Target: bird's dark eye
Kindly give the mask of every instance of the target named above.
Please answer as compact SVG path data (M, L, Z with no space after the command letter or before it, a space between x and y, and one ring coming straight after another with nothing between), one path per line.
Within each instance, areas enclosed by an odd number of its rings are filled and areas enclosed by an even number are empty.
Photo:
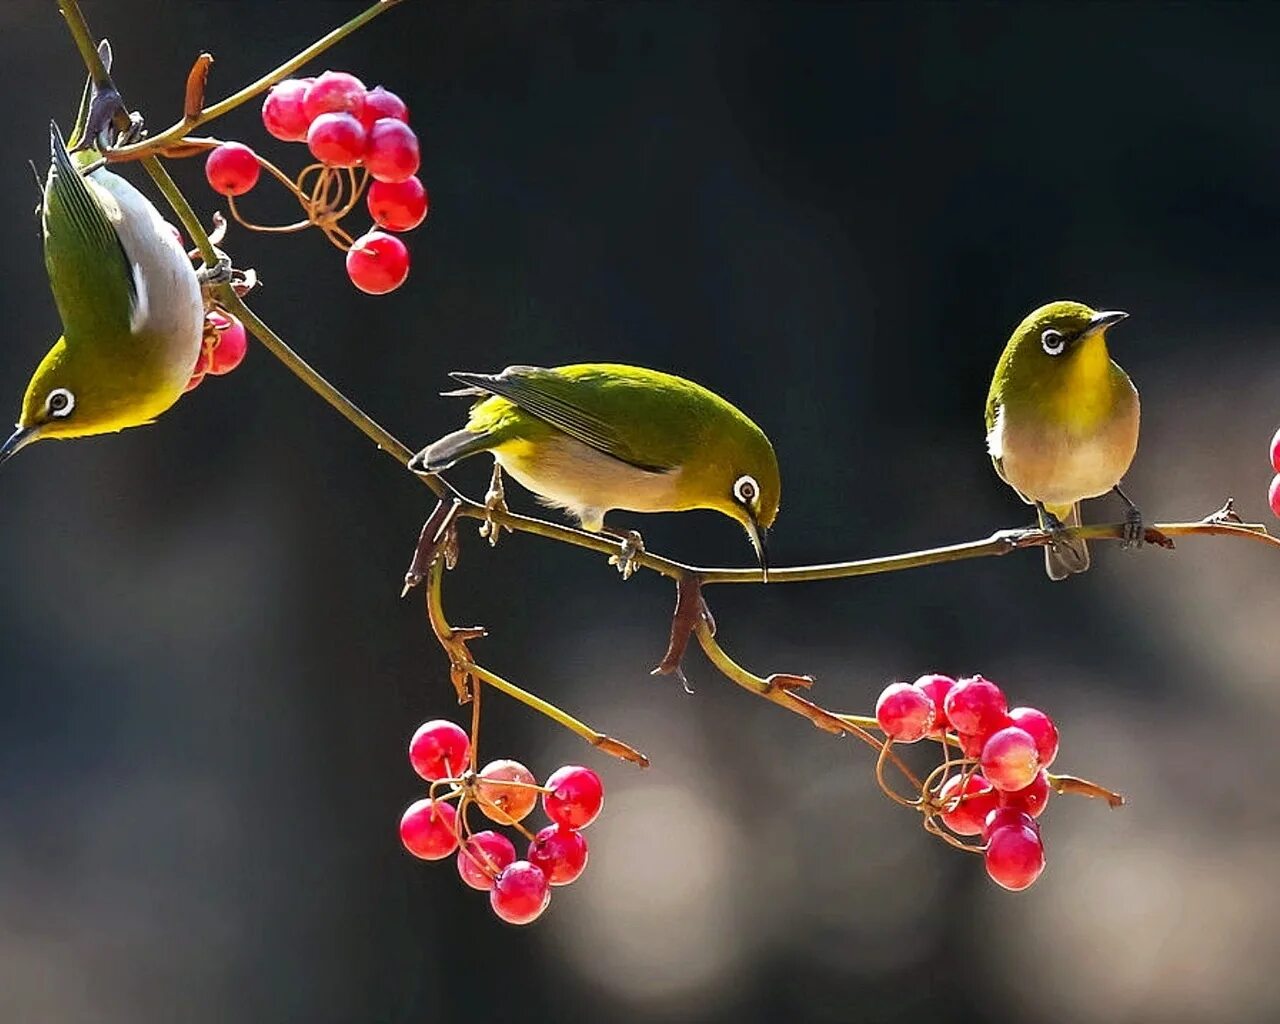
M74 407L75 403L74 394L65 388L58 388L51 391L46 401L46 408L52 417L63 418L69 415Z
M733 493L737 500L745 505L752 505L759 495L759 486L752 476L743 476L738 478L733 487Z
M1049 355L1054 356L1061 354L1065 347L1065 337L1060 331L1051 328L1045 330L1041 336L1042 349Z

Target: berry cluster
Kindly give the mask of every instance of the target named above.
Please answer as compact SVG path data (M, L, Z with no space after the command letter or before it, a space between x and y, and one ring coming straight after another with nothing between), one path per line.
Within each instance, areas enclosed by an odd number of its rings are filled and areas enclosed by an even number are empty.
M1280 518L1280 430L1277 431L1270 444L1270 460L1275 473L1268 490L1268 500L1271 509L1276 516Z
M263 103L262 118L266 130L278 140L305 143L315 160L293 182L249 147L239 142L222 142L209 152L205 174L214 190L228 197L233 214L246 226L257 227L241 218L234 201L254 188L264 167L292 191L308 216L299 227L317 226L346 253L346 272L357 288L369 294L385 294L401 286L409 275L409 252L403 241L388 232L406 232L419 226L428 214L428 195L418 176L420 154L418 138L408 123L408 108L398 96L380 86L368 90L355 75L328 70L315 78L289 79L274 86ZM354 209L367 186L366 207L376 227L355 239L338 225Z
M923 783L920 799L909 802L925 814L926 827L960 847L983 853L989 877L1008 890L1019 891L1034 883L1045 867L1045 852L1037 818L1043 813L1053 788L1047 769L1057 757L1060 734L1047 714L1030 706L1009 709L1002 688L980 675L959 679L930 673L911 684L897 682L885 687L876 704L876 721L886 737L885 752L895 743L913 743L927 737L941 743L944 760ZM969 846L947 835L934 823L936 817L954 837L981 837L983 846Z
M201 349L191 376L184 390L189 392L201 384L207 375L222 376L238 367L247 353L248 341L245 327L235 316L216 308L206 313Z
M424 860L442 860L457 852L456 867L465 885L489 893L493 913L510 924L529 924L540 916L550 902L552 887L572 884L586 868L588 845L581 831L596 819L604 803L602 782L596 772L581 766L562 766L540 786L530 770L515 760L496 760L475 772L473 748L467 733L452 721L432 720L419 727L409 744L409 760L416 773L431 784L428 796L409 805L400 822L400 837L408 852ZM526 859L517 859L516 847L506 835L490 829L473 833L467 820L467 811L474 804L488 820L515 829L528 843ZM521 824L540 799L550 823L535 834Z

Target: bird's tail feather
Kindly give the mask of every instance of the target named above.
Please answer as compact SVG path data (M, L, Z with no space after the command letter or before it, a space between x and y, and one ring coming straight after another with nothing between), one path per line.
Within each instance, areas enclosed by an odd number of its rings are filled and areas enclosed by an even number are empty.
M417 453L408 464L413 471L436 473L449 468L462 459L489 449L493 442L488 434L461 429L438 440Z
M1046 571L1050 579L1057 581L1066 578L1070 575L1086 571L1090 566L1090 555L1086 542L1079 538L1059 540L1056 544L1045 546ZM1059 517L1064 526L1072 527L1081 525L1079 502L1067 508L1049 510Z

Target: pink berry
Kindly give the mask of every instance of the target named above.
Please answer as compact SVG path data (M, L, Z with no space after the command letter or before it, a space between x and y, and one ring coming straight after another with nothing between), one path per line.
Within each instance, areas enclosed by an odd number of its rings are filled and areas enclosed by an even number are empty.
M1016 824L997 828L990 835L984 857L988 874L997 884L1011 891L1021 891L1033 884L1045 868L1045 852L1041 838L1036 828L1022 824Z
M462 879L469 887L482 891L491 890L498 875L516 859L515 847L507 837L491 830L472 834L460 847L457 858L457 868Z
M986 737L1001 726L1007 711L1006 699L999 687L981 676L962 678L947 694L944 704L945 712L950 723L959 733Z
M193 390L201 384L206 376L205 372L193 373L183 390L183 394L188 393Z
M545 812L553 822L568 829L581 829L591 824L601 811L604 802L603 785L599 776L593 770L581 766L572 765L561 767L548 778L542 800Z
M209 152L205 167L206 176L212 188L220 194L227 196L237 196L245 194L255 186L259 178L260 168L256 155L252 149L238 142L228 142L218 146Z
M1046 772L1042 768L1029 785L1020 790L999 792L999 800L1001 807L1010 808L1024 812L1033 818L1037 818L1043 813L1052 791Z
M482 813L491 820L503 824L513 824L524 819L536 805L539 793L535 778L528 768L516 761L508 759L499 759L491 762L480 770L476 789L477 803Z
M950 726L944 708L946 696L956 684L955 680L948 676L937 674L927 674L918 678L913 685L924 692L932 699L935 709L934 724L928 735L936 738L942 736Z
M1270 446L1270 458L1272 466L1277 473L1280 474L1280 429L1276 433L1273 437Z
M974 773L965 780L963 792L960 788L962 775L952 776L942 788L939 794L939 802L947 808L953 800L957 801L955 807L941 815L943 823L954 832L960 835L980 835L987 816L998 807L998 798L991 784L979 773Z
M415 856L425 860L439 860L450 856L457 848L457 812L452 804L423 798L410 805L403 815L400 826L401 839L407 850Z
M448 720L433 720L425 723L416 730L409 744L409 760L415 771L425 780L432 781L460 776L468 766L470 743L467 733L458 725Z
M498 875L490 894L491 906L497 916L508 923L522 925L530 923L540 916L550 902L550 887L545 875L541 869L527 861L514 861Z
M420 167L420 155L417 137L411 128L402 121L392 118L381 118L368 130L366 151L364 155L365 166L375 180L393 183L402 182L415 175Z
M245 357L248 347L247 335L242 323L237 318L213 309L206 316L207 321L215 328L216 343L211 351L208 372L216 376L225 375L238 367Z
M1280 518L1280 473L1272 479L1270 484L1268 494L1268 501L1273 514Z
M987 838L1000 828L1013 827L1029 827L1039 833L1039 826L1029 814L1016 808L1008 807L1000 807L989 813L983 824L982 831L983 838Z
M1057 727L1049 716L1038 709L1027 707L1016 707L1009 712L1010 722L1030 734L1036 743L1041 767L1048 768L1057 757L1059 746L1059 733Z
M964 758L975 761L980 760L986 737L966 734L958 734L960 745Z
M272 88L264 101L261 115L265 129L274 137L283 141L296 142L305 140L310 121L304 109L304 99L309 83L301 80L289 79L279 83Z
M378 119L391 118L408 123L408 108L399 96L379 85L366 93L361 119L367 131Z
M313 121L308 129L307 145L314 158L329 166L343 168L356 166L364 156L367 142L365 130L355 116L344 112L323 113Z
M565 829L553 824L539 831L529 846L528 860L543 871L550 885L559 886L570 884L582 874L588 860L588 846L585 837L575 830Z
M380 295L394 290L404 283L409 273L409 256L407 248L401 240L391 235L376 230L369 232L357 239L346 255L346 267L349 277L358 289L369 294Z
M344 72L325 71L312 82L306 91L303 100L303 110L308 121L313 121L324 114L332 112L347 112L359 118L363 111L366 93L363 83L356 77Z
M903 682L890 683L881 693L876 703L876 717L880 727L889 738L897 742L912 743L921 739L929 733L935 718L935 707L931 698L922 690Z
M1039 759L1035 740L1024 730L1015 726L1010 726L993 733L983 747L981 758L982 772L996 789L1004 791L1014 791L1023 789L1032 783L1039 768Z
M427 216L429 201L425 188L417 177L410 177L404 181L395 183L373 180L368 192L367 203L370 214L378 225L391 231L404 232L418 227Z

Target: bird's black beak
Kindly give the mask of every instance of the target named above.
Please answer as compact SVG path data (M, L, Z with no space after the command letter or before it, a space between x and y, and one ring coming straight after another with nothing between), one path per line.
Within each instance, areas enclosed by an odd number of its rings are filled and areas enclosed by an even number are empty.
M752 544L757 556L762 573L764 582L768 582L769 566L767 552L767 541L768 533L767 529L759 525L754 516L749 513L749 524L747 531Z
M38 435L36 426L20 427L0 446L0 466L29 443L37 439Z
M1084 332L1084 336L1091 336L1118 324L1130 316L1127 312L1116 310L1111 311L1101 311L1094 314L1091 318Z

